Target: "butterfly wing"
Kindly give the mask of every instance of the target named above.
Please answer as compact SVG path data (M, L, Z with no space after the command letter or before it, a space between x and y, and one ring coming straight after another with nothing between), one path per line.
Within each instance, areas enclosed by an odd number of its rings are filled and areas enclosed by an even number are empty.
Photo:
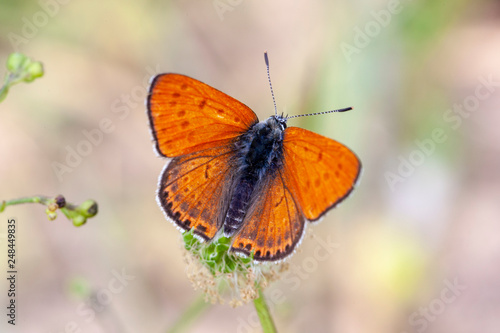
M285 177L283 170L279 168L274 174L268 176L255 191L257 200L252 205L245 218L244 225L239 233L234 238L231 250L244 254L248 256L254 251L254 259L258 261L274 261L282 259L292 253L295 247L300 241L304 231L305 221L298 203L289 187L288 181Z
M254 123L259 120L252 110L240 102L214 88L199 81L183 75L175 74L160 74L153 79L147 103L149 118L158 153L167 157L181 156L209 148L221 146L225 140L234 138L246 131Z
M255 261L276 261L286 257L292 253L304 234L305 218L311 221L317 220L325 213L345 198L352 190L361 170L361 163L355 154L343 145L333 140L303 129L289 126L285 131L283 145L283 155L282 164L274 174L268 175L256 190L256 201L252 203L251 208L246 215L243 228L234 238L232 246L233 251L248 255L253 251Z
M233 184L233 179L236 169L233 158L235 153L233 141L258 120L254 112L246 106L229 96L201 82L186 76L175 74L159 74L152 82L148 99L148 115L157 150L160 155L173 158L161 174L159 182L158 201L166 215L184 230L194 229L194 232L205 239L212 239L223 223L222 218Z
M310 221L318 220L325 213L348 196L353 189L360 173L361 163L357 156L348 148L341 143L307 130L295 127L290 127L285 130L283 145L284 157L284 172L305 217Z
M161 175L158 193L158 200L166 215L185 231L194 228L193 232L206 240L213 238L222 225L227 204L231 192L235 168L232 145L228 141L227 144L220 147L212 148L175 158L169 163Z

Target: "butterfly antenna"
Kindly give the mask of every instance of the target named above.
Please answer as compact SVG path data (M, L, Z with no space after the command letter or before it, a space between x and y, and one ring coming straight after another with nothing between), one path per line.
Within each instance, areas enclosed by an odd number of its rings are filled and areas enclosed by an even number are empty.
M277 108L274 94L271 81L270 74L269 65L269 61L268 56L266 51L264 54L264 56L267 69L267 74L269 83L273 101L275 110L275 115L277 115Z
M349 111L353 109L352 107L347 107L349 108L345 108L333 110L321 112L307 114L295 115L291 116L287 116L286 119L288 119L300 117L312 116L317 115L321 115L336 112L344 112Z

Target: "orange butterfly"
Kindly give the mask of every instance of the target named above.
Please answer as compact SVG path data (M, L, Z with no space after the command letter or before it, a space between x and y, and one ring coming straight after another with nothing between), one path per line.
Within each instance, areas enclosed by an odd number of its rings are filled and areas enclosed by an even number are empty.
M162 156L171 158L159 178L158 201L165 214L184 230L191 230L208 242L220 232L233 239L231 250L246 255L253 253L253 258L258 261L275 261L285 258L292 253L304 234L305 220L316 221L348 195L352 190L360 173L361 163L355 154L343 145L333 140L297 127L287 127L286 122L290 117L274 115L261 123L250 108L220 91L192 78L177 74L159 74L152 82L148 99L148 114L157 151ZM352 108L331 111L346 111Z

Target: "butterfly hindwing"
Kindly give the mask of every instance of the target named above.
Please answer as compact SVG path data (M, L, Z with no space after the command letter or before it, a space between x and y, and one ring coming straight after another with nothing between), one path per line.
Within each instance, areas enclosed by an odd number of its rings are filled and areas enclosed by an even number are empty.
M282 259L291 254L301 238L304 231L305 221L302 213L289 187L281 169L272 174L267 176L256 191L255 195L257 199L252 205L247 214L244 221L244 225L239 233L234 238L232 245L232 250L249 256L253 250L253 258L258 261L274 261Z
M235 170L234 163L232 159L233 147L230 141L220 147L212 148L172 159L161 175L158 194L158 200L165 213L169 217L180 227L185 230L193 229L194 233L207 240L211 240L222 226L227 200L230 194Z
M307 130L295 127L289 127L285 130L283 144L285 177L289 180L305 217L310 221L318 220L323 214L347 197L353 189L361 170L361 163L356 155L348 148L341 143Z
M148 98L148 114L158 153L167 157L172 157L184 155L210 148L220 146L226 139L232 139L245 132L253 124L259 120L253 111L245 105L231 97L199 81L183 75L175 74L160 74L153 79Z

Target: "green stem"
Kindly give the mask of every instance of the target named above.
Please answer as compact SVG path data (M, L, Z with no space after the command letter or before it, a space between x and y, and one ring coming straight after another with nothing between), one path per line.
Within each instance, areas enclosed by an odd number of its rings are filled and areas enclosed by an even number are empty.
M8 206L26 203L40 203L46 205L47 205L50 199L49 197L41 196L33 196L35 197L30 197L15 199L4 201L4 205L1 206L6 207Z
M72 221L75 226L80 226L86 223L87 219L95 216L98 212L98 204L93 200L87 200L80 205L79 206L66 202L66 200L61 194L53 198L45 196L38 196L28 197L4 201L0 201L0 214L4 211L7 206L28 203L38 203L47 206L46 213L49 220L54 220L57 216L56 210L60 210L68 219Z
M166 332L171 333L179 333L185 331L195 320L200 315L211 305L206 302L203 295L200 295L191 305L181 316L171 328Z
M54 201L54 198L45 196L34 196L32 197L28 197L9 200L0 202L0 213L8 206L27 203L39 203L43 205L47 206ZM65 203L65 207L70 210L74 210L77 206L70 203Z
M259 297L254 300L254 305L258 315L264 333L278 333L275 326L268 306L266 302L263 294L262 289L259 284L258 288Z

